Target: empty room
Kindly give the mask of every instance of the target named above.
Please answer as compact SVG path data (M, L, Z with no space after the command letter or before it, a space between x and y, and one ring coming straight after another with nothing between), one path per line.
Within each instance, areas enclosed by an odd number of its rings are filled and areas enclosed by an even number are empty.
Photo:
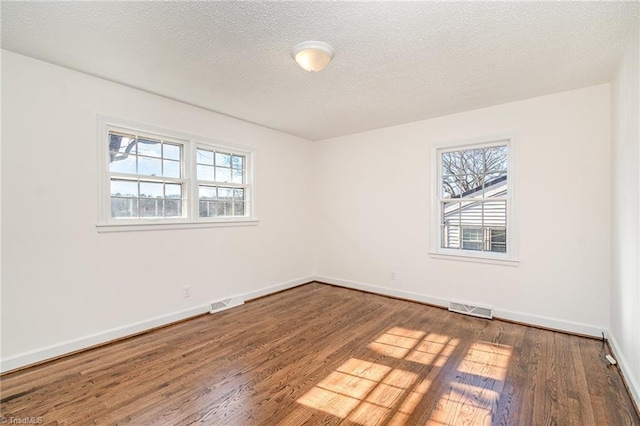
M259 2L211 1L1 1L1 245L0 424L95 425L518 425L640 425L640 2L506 1Z

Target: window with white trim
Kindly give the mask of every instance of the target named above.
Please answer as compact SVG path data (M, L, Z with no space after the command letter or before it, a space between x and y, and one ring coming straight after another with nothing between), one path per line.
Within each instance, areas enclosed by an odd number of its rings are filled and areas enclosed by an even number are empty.
M216 150L212 148L201 147L196 150L198 188L199 196L199 217L244 217L246 210L246 194L248 190L245 180L246 170L245 171L246 155Z
M437 254L508 260L514 260L516 251L515 240L513 189L511 184L513 172L513 145L510 138L476 143L438 145L434 150L435 167L434 210L432 251Z
M186 199L183 153L185 145L184 141L174 140L158 135L151 136L129 131L108 130L109 164L110 217L114 219L125 218L158 218L183 217L186 210L183 205Z
M252 167L253 152L218 145L213 142L166 130L100 117L100 169L99 226L123 226L211 224L223 223L228 224L255 221L253 204Z

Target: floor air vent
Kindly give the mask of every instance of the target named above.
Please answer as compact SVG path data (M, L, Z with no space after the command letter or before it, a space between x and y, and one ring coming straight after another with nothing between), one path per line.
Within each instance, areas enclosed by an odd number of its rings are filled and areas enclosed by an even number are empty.
M244 304L244 301L242 297L233 297L210 303L210 312L211 314L235 307Z
M462 302L450 301L449 306L449 311L488 319L492 319L492 308L473 305Z

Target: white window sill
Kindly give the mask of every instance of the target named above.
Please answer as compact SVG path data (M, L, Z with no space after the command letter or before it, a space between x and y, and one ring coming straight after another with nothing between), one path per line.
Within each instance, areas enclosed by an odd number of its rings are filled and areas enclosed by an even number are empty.
M477 263L490 264L504 266L515 267L519 266L520 261L515 258L503 258L492 256L483 256L474 254L462 253L448 253L432 251L428 253L430 257L436 259L456 261Z
M147 223L100 224L96 225L98 233L119 232L162 230L191 229L201 228L226 227L254 226L258 224L259 220L221 220L217 221L188 222L160 223Z

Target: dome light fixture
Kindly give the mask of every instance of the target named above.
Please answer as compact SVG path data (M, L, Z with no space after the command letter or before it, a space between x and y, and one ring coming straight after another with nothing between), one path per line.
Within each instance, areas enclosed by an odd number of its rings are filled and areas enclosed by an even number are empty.
M332 46L326 43L318 41L308 41L297 44L293 48L291 54L300 67L309 72L317 72L322 70L333 59L335 51Z

